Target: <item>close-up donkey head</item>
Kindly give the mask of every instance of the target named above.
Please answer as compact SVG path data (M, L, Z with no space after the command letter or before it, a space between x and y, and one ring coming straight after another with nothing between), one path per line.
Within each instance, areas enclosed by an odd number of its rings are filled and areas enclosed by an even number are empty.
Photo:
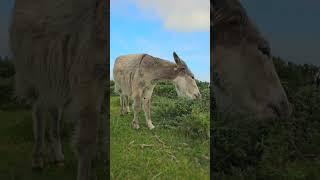
M194 75L190 70L185 62L174 52L173 55L175 61L177 65L178 66L174 69L177 73L177 75L173 82L175 84L176 90L178 95L181 96L187 97L191 99L196 99L201 97L201 95L198 88L195 80Z
M217 81L214 84L214 92L216 96L217 105L220 111L233 113L238 112L252 114L258 117L264 118L283 117L288 117L291 113L291 107L276 71L271 56L270 47L268 43L248 17L244 8L238 0L216 0L212 5L213 17L211 17L213 27L214 49L213 53L214 59L213 66Z

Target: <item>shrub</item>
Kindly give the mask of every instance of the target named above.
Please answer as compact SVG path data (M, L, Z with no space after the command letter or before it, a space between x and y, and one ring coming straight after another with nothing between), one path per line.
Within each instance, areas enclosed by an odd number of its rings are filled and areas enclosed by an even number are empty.
M290 101L294 107L294 113L292 118L288 119L281 119L273 121L263 122L253 119L248 119L241 117L225 119L218 114L213 118L214 128L211 132L214 139L213 150L214 173L213 174L216 179L229 179L241 177L243 179L314 179L320 176L318 159L320 150L320 91L312 83L313 74L319 69L312 65L298 65L291 63L286 63L279 58L274 58L275 66L282 82L285 82L284 87Z
M153 117L159 125L164 127L171 128L176 128L182 131L186 135L192 137L196 137L209 138L209 131L210 125L209 115L210 106L209 108L210 98L208 83L204 82L198 82L198 86L203 98L199 100L194 101L186 98L177 97L175 90L173 85L163 82L158 85L156 93L154 93L152 110L153 112Z

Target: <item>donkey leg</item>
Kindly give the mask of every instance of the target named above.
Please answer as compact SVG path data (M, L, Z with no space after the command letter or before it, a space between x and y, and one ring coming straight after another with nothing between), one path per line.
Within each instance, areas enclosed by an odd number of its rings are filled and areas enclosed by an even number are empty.
M35 143L34 146L32 164L32 168L35 170L41 170L44 166L44 148L45 124L45 120L43 117L44 112L44 108L37 102L33 105L33 130Z
M80 118L78 126L78 131L76 135L76 142L78 157L78 180L90 180L95 176L93 170L93 160L95 156L96 149L97 143L98 121L99 113L98 111L90 110L93 108L89 107L80 111Z
M124 95L120 95L120 99L121 105L120 103L121 107L121 115L123 115L127 114L126 107L125 109L126 105L126 98L125 100L126 96Z
M140 96L135 96L134 99L133 106L134 114L134 118L132 122L133 127L134 129L138 129L140 128L139 125L139 113L141 110L141 100Z
M77 111L76 116L78 116L77 126L77 130L75 136L75 142L78 158L78 167L77 180L89 180L96 179L96 175L94 169L94 160L96 157L97 146L98 130L98 124L101 110L102 106L103 94L104 94L103 87L89 86L88 87L87 84L78 91L80 95L83 94L88 94L85 96L80 96L77 100L76 105L77 103Z
M144 98L143 101L143 105L146 119L146 123L149 129L151 130L155 128L155 127L152 123L151 119L150 106L150 99L146 98Z
M126 101L126 108L128 113L132 112L130 110L130 106L129 108L130 104L130 101L129 96L126 95L125 97Z
M123 97L120 93L120 115L124 115L123 110Z
M64 164L64 156L62 150L60 135L60 123L62 119L63 112L63 108L54 108L50 110L50 112L52 116L52 120L50 125L49 126L49 136L48 138L50 151L52 155L51 157L52 157L51 161L57 165L59 166L63 166Z

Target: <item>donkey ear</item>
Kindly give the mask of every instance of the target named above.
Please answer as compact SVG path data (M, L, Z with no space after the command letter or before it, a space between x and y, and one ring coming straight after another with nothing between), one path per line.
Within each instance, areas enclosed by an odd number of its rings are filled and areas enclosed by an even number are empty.
M173 52L173 56L175 61L177 65L181 64L181 60L176 53L177 52Z

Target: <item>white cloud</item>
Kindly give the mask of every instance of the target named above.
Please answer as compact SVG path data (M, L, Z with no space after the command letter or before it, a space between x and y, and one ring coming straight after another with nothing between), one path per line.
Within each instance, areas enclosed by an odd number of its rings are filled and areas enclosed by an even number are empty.
M165 27L170 30L186 32L195 31L209 31L210 27L210 0L130 0L135 3L143 10L159 17L163 20Z

